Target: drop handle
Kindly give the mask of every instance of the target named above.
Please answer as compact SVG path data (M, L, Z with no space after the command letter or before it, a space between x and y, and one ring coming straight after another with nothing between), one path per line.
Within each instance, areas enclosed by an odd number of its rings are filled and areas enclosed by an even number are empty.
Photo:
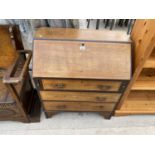
M112 87L110 86L106 85L108 86L102 85L98 85L98 87L97 85L98 89L103 90L108 90Z
M58 105L57 108L60 109L66 109L66 105Z
M54 87L60 89L61 89L65 88L65 84L61 83L57 83L59 84L55 84Z
M96 97L96 100L100 102L107 100L106 99L106 97Z

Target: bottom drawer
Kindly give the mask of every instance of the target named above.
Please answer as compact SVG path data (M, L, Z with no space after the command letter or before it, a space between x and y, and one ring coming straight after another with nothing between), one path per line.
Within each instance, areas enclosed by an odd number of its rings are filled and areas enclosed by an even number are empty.
M43 102L45 110L48 111L54 110L57 111L57 110L59 111L63 110L61 111L112 111L115 105L115 103L99 103L101 102L96 103L90 102L91 103L87 102L56 102L46 101L48 102Z

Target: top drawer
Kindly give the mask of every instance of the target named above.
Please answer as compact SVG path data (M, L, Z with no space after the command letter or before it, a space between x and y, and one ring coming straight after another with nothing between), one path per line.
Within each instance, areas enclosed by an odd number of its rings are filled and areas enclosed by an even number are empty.
M44 90L64 90L87 91L108 91L108 92L112 91L116 92L120 90L121 84L123 82L119 81L109 81L93 80L74 80L64 79L66 80L60 79L43 79L42 81L42 85Z

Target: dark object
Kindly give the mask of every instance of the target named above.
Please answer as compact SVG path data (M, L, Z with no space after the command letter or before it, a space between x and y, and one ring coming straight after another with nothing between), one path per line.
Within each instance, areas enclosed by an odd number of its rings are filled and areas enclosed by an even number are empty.
M106 19L105 22L105 27L106 29L109 25L109 23L110 19Z
M40 119L40 103L34 98L37 98L36 94L33 88L32 84L28 70L28 66L30 62L32 54L31 51L24 50L18 26L12 26L7 25L3 26L0 26L0 44L1 42L0 51L0 120L12 120L24 122L39 121ZM37 107L38 111L38 113L36 113L36 108L33 107ZM35 114L34 116L34 112L35 110Z
M125 19L124 25L127 26L128 26L129 20L130 19Z
M100 19L97 19L96 28L97 29L99 29Z
M111 22L110 26L110 30L112 30L114 26L115 20L116 19L112 19Z
M130 34L135 21L135 19L130 19L128 22L128 26L127 24L128 27L127 34Z
M119 19L118 26L122 27L123 25L124 19Z
M88 25L87 23L87 28L89 28L90 24L90 19L87 19Z

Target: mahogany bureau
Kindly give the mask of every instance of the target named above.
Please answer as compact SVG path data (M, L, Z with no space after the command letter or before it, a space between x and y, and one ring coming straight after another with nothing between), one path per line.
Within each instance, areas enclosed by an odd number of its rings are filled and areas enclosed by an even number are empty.
M44 110L47 118L60 111L83 111L100 112L104 117L108 119L112 116L116 106L124 92L131 77L131 42L128 36L120 32L109 32L94 30L65 29L62 28L41 28L35 33L33 52L33 75L42 104Z

